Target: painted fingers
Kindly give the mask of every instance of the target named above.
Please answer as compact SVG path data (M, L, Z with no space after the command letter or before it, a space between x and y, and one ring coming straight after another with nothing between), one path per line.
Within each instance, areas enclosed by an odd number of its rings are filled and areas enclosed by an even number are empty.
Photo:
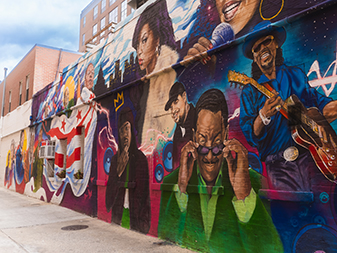
M178 183L179 188L182 193L185 193L190 178L192 174L193 166L194 161L196 160L198 156L197 149L199 145L192 141L190 141L182 148L181 153L180 165Z

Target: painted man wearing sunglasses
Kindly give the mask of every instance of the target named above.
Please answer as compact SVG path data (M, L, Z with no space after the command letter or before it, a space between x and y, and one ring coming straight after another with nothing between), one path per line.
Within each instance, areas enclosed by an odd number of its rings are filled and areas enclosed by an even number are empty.
M314 107L318 108L330 123L337 118L337 102L317 92L317 90L309 86L307 76L300 68L287 66L283 63L282 51L281 47L285 41L286 37L286 30L282 27L272 26L270 22L266 21L255 26L252 33L247 37L243 45L243 52L246 57L253 60L252 67L252 76L258 83L270 88L275 95L269 98L265 96L257 89L249 84L245 86L241 94L240 117L240 126L246 138L250 145L258 149L261 161L265 161L268 177L269 187L276 190L299 191L311 191L311 178L318 180L323 177L319 172L309 152L305 149L296 144L292 138L288 120L279 112L282 104L286 99L292 95L296 95L306 108ZM309 176L311 173L315 173L316 175Z
M228 112L226 100L223 93L217 89L212 89L203 93L196 104L197 119L193 141L188 142L181 151L180 167L165 178L161 188L162 192L158 230L158 235L162 238L181 243L186 246L195 248L197 244L199 251L210 252L220 251L225 252L241 252L243 248L249 249L253 252L282 252L282 246L275 228L261 201L256 194L259 187L259 178L256 172L248 169L248 150L236 139L227 140L228 132ZM241 233L251 233L248 231L254 231L255 236L241 236ZM234 159L231 152L236 154ZM271 244L266 244L267 240Z

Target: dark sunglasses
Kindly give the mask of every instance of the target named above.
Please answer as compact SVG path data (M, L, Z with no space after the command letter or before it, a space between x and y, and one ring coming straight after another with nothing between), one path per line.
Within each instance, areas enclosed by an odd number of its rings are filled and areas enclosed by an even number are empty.
M222 142L221 144L218 145L213 147L208 147L199 145L199 148L198 146L197 151L199 155L203 155L204 156L208 154L211 149L211 151L214 156L217 156L222 153L222 151L225 146Z
M275 38L271 35L269 36L267 36L263 41L258 44L253 46L252 51L254 53L258 53L261 49L262 45L266 46L265 47L269 46L274 39Z

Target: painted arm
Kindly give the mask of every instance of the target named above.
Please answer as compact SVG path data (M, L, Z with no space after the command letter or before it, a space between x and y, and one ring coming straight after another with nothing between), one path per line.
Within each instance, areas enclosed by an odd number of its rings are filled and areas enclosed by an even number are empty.
M175 186L174 184L173 190L175 194L176 200L181 213L185 212L187 210L188 198L188 194L186 193L182 193L179 188L177 183Z
M278 112L277 107L279 104L280 106L282 101L280 97L275 95L276 96L270 97L272 98L267 99L263 107L260 111L260 114L262 114L264 117L269 118L272 116L273 116ZM259 136L262 132L265 126L261 117L261 115L259 115L255 119L253 127L255 136Z
M324 116L328 121L330 123L337 119L337 100L333 101L332 101L327 104L326 105L323 109L323 114Z
M255 192L253 188L251 188L250 194L244 199L243 200L237 199L236 195L232 200L232 203L234 207L234 209L238 218L241 222L245 223L249 222L249 221L253 214L256 206L256 199L257 197Z
M233 138L224 142L225 146L223 150L223 154L224 158L226 158L228 166L228 170L230 181L236 197L241 200L245 199L249 195L251 191L251 184L248 167L249 167L248 160L248 151L237 139ZM234 159L232 155L232 151L236 153L236 158Z
M233 206L238 218L242 223L248 223L253 214L256 206L256 194L254 190L251 185L251 181L248 166L249 168L248 159L248 151L237 139L232 139L225 142L225 147L223 151L224 156L227 160L229 177L234 191L235 196L233 197L232 202ZM234 159L231 153L233 150L236 154L236 159Z

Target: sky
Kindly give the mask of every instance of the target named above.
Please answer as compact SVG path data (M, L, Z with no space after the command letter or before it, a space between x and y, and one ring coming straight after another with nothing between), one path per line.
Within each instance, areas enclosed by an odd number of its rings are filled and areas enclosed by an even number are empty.
M74 51L78 51L79 41L80 13L92 0L0 0L0 80L4 80L4 68L8 68L7 75L11 72L24 56L37 44L70 50Z

